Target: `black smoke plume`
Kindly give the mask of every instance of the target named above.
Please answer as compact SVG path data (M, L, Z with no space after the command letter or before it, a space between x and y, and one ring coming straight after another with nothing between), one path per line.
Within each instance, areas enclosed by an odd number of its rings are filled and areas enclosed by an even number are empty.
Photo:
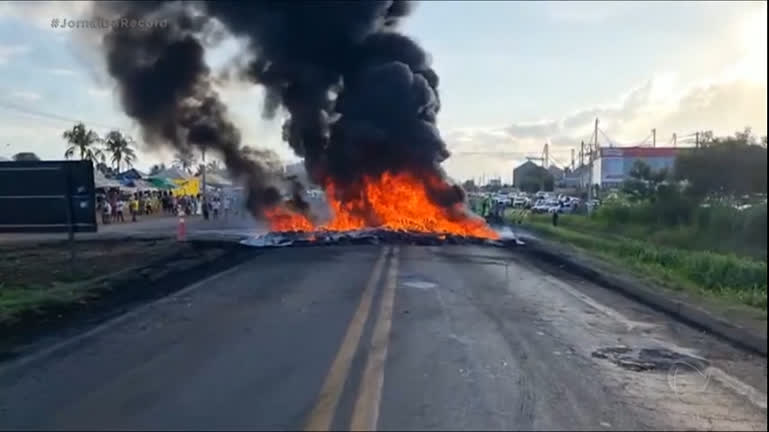
M127 5L106 2L104 7L132 17L171 16L173 25L161 31L114 31L105 39L110 72L120 84L125 110L152 135L158 135L178 146L211 146L222 152L231 171L248 177L256 198L269 205L277 198L266 187L269 175L258 162L240 157L238 132L226 116L226 111L210 86L210 73L203 60L203 39L216 20L235 36L248 38L248 47L240 76L266 88L263 116L272 116L280 106L290 114L283 131L284 138L304 163L311 180L321 185L332 180L340 191L355 195L362 179L385 173L411 172L423 179L433 201L450 209L465 199L462 190L448 182L439 164L450 156L435 124L440 107L437 73L431 68L429 55L414 41L397 31L398 24L413 10L409 1L218 1L187 3L143 2Z
M149 143L169 143L182 153L205 149L219 155L233 176L246 184L248 192L247 201L249 208L259 215L263 208L275 205L281 201L281 195L276 186L278 169L275 156L270 152L240 147L240 132L229 119L226 108L213 88L211 73L204 60L204 41L217 40L215 24L205 15L196 14L194 9L180 3L152 2L94 2L95 14L100 17L117 17L121 20L142 20L156 25L149 27L115 26L104 35L102 42L105 53L107 70L117 83L123 108L128 115L140 124L145 140ZM304 203L298 202L296 207L305 209Z

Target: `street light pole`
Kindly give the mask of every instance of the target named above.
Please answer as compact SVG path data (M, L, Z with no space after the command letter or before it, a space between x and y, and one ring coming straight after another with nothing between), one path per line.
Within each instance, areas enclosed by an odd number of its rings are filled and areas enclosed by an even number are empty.
M202 205L207 207L201 207L202 212L205 216L206 212L205 209L207 208L208 202L207 204L206 185L206 163L205 156L206 152L204 147L202 150L202 157L201 180L202 186L201 199Z
M594 158L596 154L598 147L598 126L599 122L598 118L595 119L594 134L594 142L592 147L589 151L589 155L588 176L589 180L588 189L588 204L587 209L589 215L591 212L591 206L593 198L593 166Z

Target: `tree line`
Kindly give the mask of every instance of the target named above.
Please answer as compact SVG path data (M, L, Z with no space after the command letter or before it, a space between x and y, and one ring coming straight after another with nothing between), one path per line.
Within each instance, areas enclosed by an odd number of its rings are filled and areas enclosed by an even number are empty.
M118 130L111 130L103 137L94 131L86 127L83 122L78 122L62 133L62 137L66 142L64 157L68 159L76 158L91 161L99 171L106 175L114 176L126 169L132 168L137 161L136 142L131 136ZM200 175L201 169L193 152L176 152L170 166L176 167L189 174ZM19 152L11 158L16 161L37 161L41 159L33 152ZM206 172L221 173L225 170L218 160L212 159L206 163ZM169 168L165 163L151 165L149 175L155 175Z
M653 201L680 193L696 202L708 200L733 200L751 196L752 195L767 195L767 140L765 136L759 141L751 132L750 128L727 137L713 137L712 133L703 133L704 139L699 147L684 150L677 156L672 171L665 169L655 171L644 162L639 160L635 162L629 174L629 178L623 183L623 191L634 201Z
M118 130L111 130L103 138L87 127L80 121L70 129L66 130L62 133L62 138L66 140L66 149L63 155L67 160L76 156L83 160L91 160L99 170L107 174L120 172L124 168L131 168L137 159L134 139ZM110 165L105 164L109 158Z

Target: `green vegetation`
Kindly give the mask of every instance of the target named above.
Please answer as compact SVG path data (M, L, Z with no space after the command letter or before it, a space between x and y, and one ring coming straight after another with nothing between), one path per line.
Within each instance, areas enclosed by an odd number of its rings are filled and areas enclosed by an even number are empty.
M659 280L665 285L674 289L693 291L758 308L766 312L767 304L767 262L729 254L716 253L703 250L698 251L660 245L652 239L642 240L608 232L594 226L588 217L576 215L562 215L556 228L552 226L550 215L529 215L525 221L525 225L548 237L563 241L593 253L613 263L620 264L632 270Z
M678 157L673 171L654 171L644 163L637 160L621 189L604 197L603 204L591 215L561 215L557 228L551 225L551 216L529 214L524 220L526 225L547 236L561 240L644 274L660 279L673 288L694 290L758 308L767 311L767 159L766 138L759 145L747 129L732 137L714 138L709 133L700 148L692 149ZM520 216L511 214L508 218L517 221Z
M9 325L22 317L25 313L42 313L45 308L74 303L80 301L88 301L94 294L94 287L81 283L59 283L51 285L30 286L26 285L9 285L5 283L0 283L0 326Z
M114 130L109 132L104 140L105 148L106 151L111 154L111 160L118 172L120 172L123 164L130 168L136 160L136 155L134 150L132 147L135 145L131 137L123 134L120 131Z
M130 274L137 268L179 254L179 245L172 241L95 241L78 243L75 262L70 260L70 246L65 242L60 243L0 246L0 272L3 276L0 286L0 329L6 328L29 316L42 316L61 306L90 303L109 291L109 286L101 282L120 273ZM124 263L131 263L134 267L126 267Z
M682 200L667 201L662 200L654 203L645 202L634 205L608 202L590 217L575 216L561 218L558 224L578 231L620 235L626 238L648 241L654 244L693 251L707 251L726 254L766 261L767 241L767 206L765 202L742 210L725 205L693 206Z

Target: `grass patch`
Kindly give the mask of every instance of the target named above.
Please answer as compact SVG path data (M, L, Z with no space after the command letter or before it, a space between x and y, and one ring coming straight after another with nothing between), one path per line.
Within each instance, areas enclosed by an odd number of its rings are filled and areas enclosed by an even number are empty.
M585 217L573 215L560 215L558 227L552 227L550 215L528 215L524 221L524 225L548 237L563 241L591 252L614 264L619 264L636 272L663 281L666 286L678 290L693 291L730 302L742 304L765 311L767 307L767 267L766 262L732 254L704 251L695 251L656 244L649 241L636 239L594 228Z
M29 313L42 314L47 307L90 300L94 297L87 286L81 283L61 283L50 286L41 285L37 286L10 286L6 284L0 284L0 325L7 325L12 324L25 314Z
M0 247L0 272L3 276L0 286L0 326L7 326L17 322L27 315L42 315L48 310L57 306L78 303L87 303L101 297L101 291L95 281L106 276L136 268L172 254L180 249L177 243L169 241L121 241L78 242L75 261L70 260L68 243L55 243L43 245Z

